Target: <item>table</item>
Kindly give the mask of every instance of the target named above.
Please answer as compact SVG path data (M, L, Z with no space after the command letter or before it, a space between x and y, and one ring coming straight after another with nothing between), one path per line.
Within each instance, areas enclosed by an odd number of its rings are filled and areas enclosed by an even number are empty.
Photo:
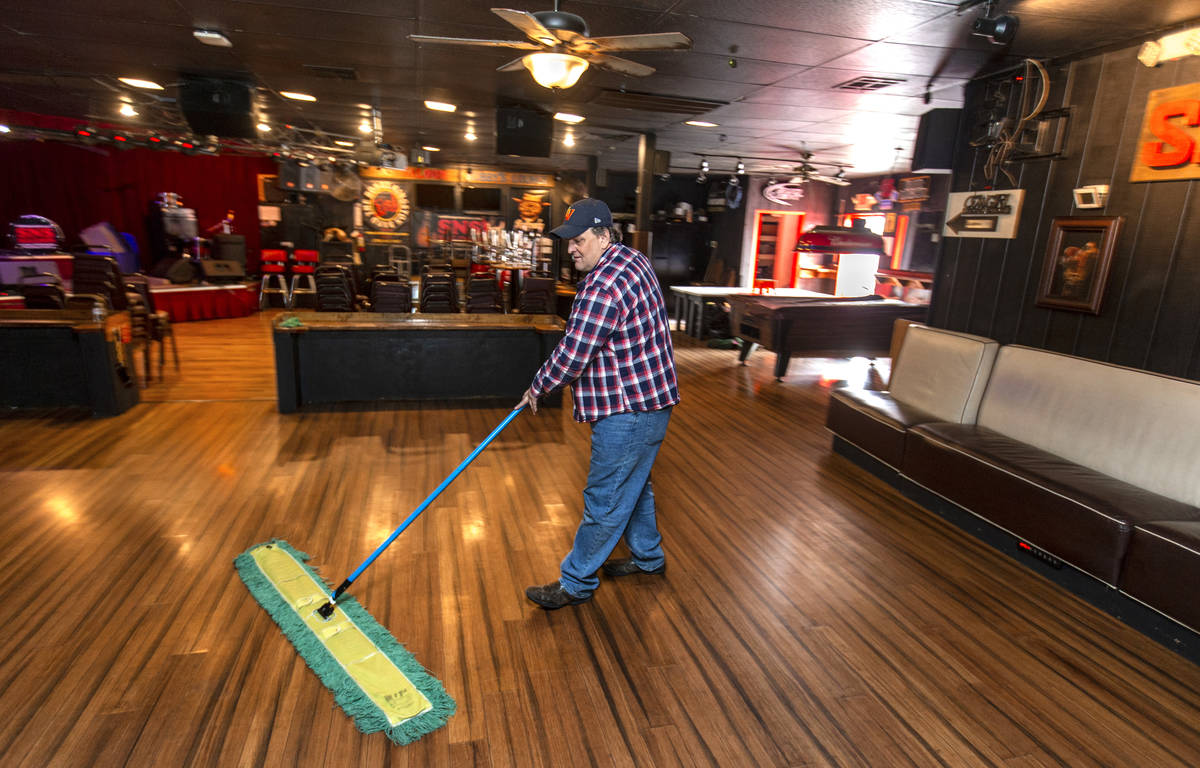
M0 284L15 286L21 285L21 276L42 273L55 274L65 281L70 280L73 275L74 258L70 254L50 253L37 255L17 253L0 253Z
M7 310L0 310L0 359L6 362L0 366L0 407L9 408L86 407L97 417L117 416L139 402L139 391L133 372L129 340L132 334L132 321L129 312L110 313L100 322L95 321L90 310Z
M304 406L336 403L427 399L502 399L515 405L564 333L565 321L554 315L333 313L299 312L280 314L273 323L279 412L290 413ZM547 404L562 402L558 392Z
M836 297L814 298L748 295L729 296L733 333L744 342L738 358L743 363L758 345L776 352L774 375L782 380L792 356L830 357L883 356L889 355L894 324L897 319L923 321L929 307L876 297Z
M675 322L677 330L684 330L693 337L703 339L705 330L703 315L704 303L737 294L755 295L747 287L707 286L671 286L670 290L674 295ZM797 288L774 289L770 295L785 297L830 298L830 295Z

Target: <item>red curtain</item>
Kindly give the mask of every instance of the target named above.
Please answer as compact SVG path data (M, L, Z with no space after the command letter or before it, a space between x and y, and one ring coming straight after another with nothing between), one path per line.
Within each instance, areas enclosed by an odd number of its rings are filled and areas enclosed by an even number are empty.
M43 215L59 223L69 242L77 241L79 230L106 220L118 231L131 233L137 238L144 270L152 266L145 220L149 204L161 192L178 192L186 207L195 209L201 231L223 219L228 209L235 210L234 232L246 237L247 271L256 273L259 261L259 233L257 175L277 172L275 162L268 158L229 156L189 156L174 152L137 148L122 150L109 146L90 146L54 141L0 141L0 228L24 214Z

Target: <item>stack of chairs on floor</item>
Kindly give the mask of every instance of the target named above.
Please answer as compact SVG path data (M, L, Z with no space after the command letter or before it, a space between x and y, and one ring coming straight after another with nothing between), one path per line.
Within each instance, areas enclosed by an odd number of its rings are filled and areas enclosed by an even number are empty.
M519 300L519 311L524 314L554 314L556 306L555 280L553 276L547 273L531 272L526 275L521 290Z
M407 314L412 312L412 301L411 284L407 276L402 274L393 266L377 269L371 280L369 291L371 307L374 312Z
M166 342L170 342L173 360L176 371L180 368L177 348L169 313L157 310L148 278L142 274L124 275L127 294L133 303L135 294L140 305L139 311L132 312L133 334L136 339L143 333L149 341L158 344L159 379L163 374ZM149 351L149 343L146 347L145 371L147 379L151 379L151 365Z
M317 267L315 277L317 292L316 296L317 312L356 312L360 303L355 292L350 272L341 264L328 264Z
M468 277L466 311L470 313L497 313L501 311L499 289L494 275L489 272L471 273Z
M21 277L21 292L25 307L29 309L65 309L67 305L67 297L60 276L50 273L38 273Z
M420 283L419 310L424 313L457 313L459 308L456 279L452 269L435 266L428 266L423 269Z

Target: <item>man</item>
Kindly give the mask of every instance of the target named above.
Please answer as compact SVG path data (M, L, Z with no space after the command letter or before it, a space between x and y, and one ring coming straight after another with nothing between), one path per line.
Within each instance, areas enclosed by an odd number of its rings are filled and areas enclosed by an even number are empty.
M604 202L586 197L568 207L563 224L550 233L568 241L568 252L577 270L587 273L579 283L564 337L535 376L520 402L536 414L538 398L567 384L572 384L575 419L592 424L591 457L582 517L571 552L563 560L559 581L526 589L527 598L548 610L587 601L599 584L596 573L601 567L610 576L665 573L665 561L656 522L650 471L664 437L673 406L679 401L667 313L656 277L645 255L620 243L613 233L611 212ZM604 562L623 535L633 557Z

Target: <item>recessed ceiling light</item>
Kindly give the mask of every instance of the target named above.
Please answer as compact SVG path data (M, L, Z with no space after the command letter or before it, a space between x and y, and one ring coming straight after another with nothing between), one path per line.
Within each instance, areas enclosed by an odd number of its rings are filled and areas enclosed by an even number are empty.
M222 33L214 30L196 29L193 32L194 38L200 42L207 45L219 47L232 47L232 41Z
M571 147L575 146L575 140L574 136L572 132L568 131L565 136L563 140L563 145L567 147Z
M698 127L717 127L720 125L714 122L695 120L690 120L685 122L686 126L687 125Z
M343 140L335 140L334 143L339 146L346 147L352 147L356 146L354 142Z
M423 145L422 148L423 150L431 152L435 152L440 151L439 147L428 145Z
M362 109L367 110L371 110L372 106L368 104L362 103L360 103L356 105L356 107Z
M371 124L365 120L358 125L358 130L363 133L371 133L373 129Z
M442 102L429 100L425 100L424 104L427 108L435 111L452 112L456 111L457 107L453 104Z
M477 141L477 136L474 131L469 129L464 135L464 138L468 141Z
M9 133L11 129L7 125L1 124L0 125L0 133Z
M271 126L265 122L259 122L256 127L258 131L263 133L271 131Z
M313 102L317 101L316 97L306 93L298 92L281 91L279 92L282 97L298 101Z
M154 81L125 77L121 77L117 80L130 86L150 90L164 90L163 86Z
M576 124L585 120L587 118L576 114L559 112L554 114L554 119L571 124Z
M138 113L132 104L125 102L127 103L122 103L118 110L121 115L128 117L134 117L138 115Z

